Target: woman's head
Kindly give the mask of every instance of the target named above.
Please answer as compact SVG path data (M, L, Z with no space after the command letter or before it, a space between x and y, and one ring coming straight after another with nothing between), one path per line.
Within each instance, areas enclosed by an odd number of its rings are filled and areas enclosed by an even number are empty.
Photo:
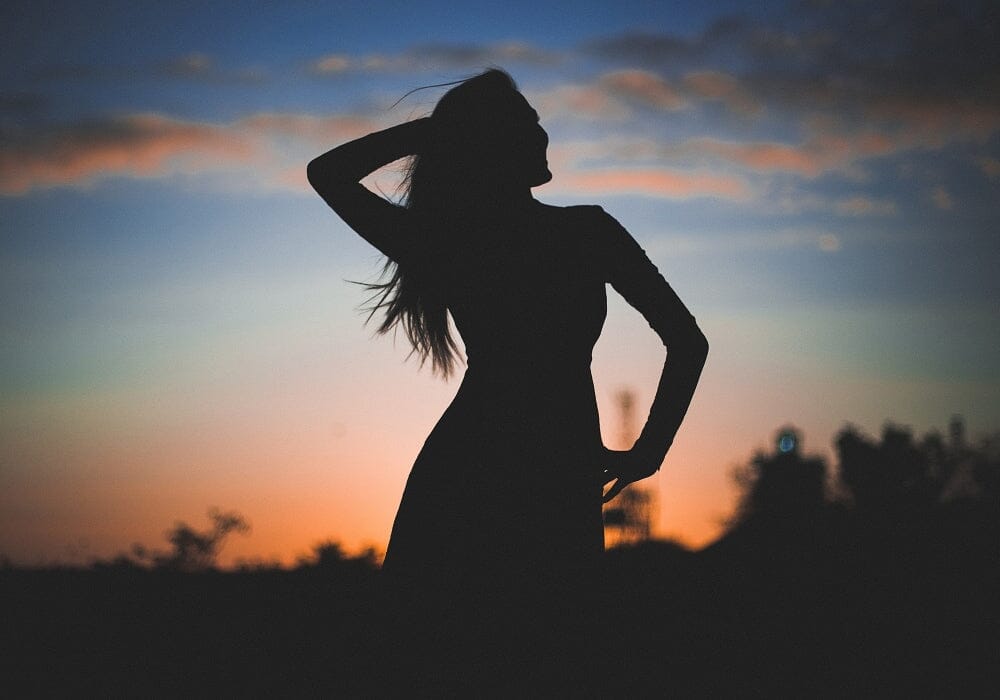
M447 92L438 102L431 116L432 135L414 161L410 174L409 202L415 205L424 195L447 202L460 194L478 199L509 191L513 188L529 188L548 182L552 177L547 165L546 152L549 137L539 123L537 114L520 92L509 75L499 69L492 69L464 81Z

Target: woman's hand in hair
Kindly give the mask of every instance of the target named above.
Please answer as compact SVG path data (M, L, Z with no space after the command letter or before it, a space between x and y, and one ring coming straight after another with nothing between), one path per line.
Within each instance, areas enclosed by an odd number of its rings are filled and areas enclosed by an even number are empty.
M603 497L605 503L611 500L616 496L627 486L632 483L648 477L655 473L659 468L660 464L655 460L634 450L623 451L604 449L605 456L603 476L604 485L614 481L611 487Z

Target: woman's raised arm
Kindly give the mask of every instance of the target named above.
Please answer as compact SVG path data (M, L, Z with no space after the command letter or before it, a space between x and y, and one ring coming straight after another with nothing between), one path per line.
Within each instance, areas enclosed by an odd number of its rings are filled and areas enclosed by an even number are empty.
M308 180L312 186L335 212L354 230L388 257L397 262L408 255L413 238L409 236L410 218L405 209L370 191L360 184L360 180L377 169L400 158L418 153L426 141L430 118L421 118L370 134L339 146L312 160L307 167Z
M605 482L617 480L605 496L607 502L630 483L651 475L658 470L686 413L707 357L708 343L692 315L633 238L613 217L602 212L608 232L607 242L610 283L627 301L643 315L666 347L667 355L649 416L641 433L631 450L623 452L609 451Z

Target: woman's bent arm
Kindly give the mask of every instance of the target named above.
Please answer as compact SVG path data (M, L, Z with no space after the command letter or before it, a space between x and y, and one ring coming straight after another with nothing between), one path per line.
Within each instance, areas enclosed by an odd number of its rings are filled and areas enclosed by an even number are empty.
M410 218L404 208L390 202L361 185L360 180L377 169L400 158L417 153L425 142L430 119L422 118L379 131L341 145L312 160L307 167L308 180L312 186L335 212L354 230L391 259L397 261L408 254L412 239L408 234Z
M653 474L660 466L688 409L707 357L708 343L692 315L635 241L613 218L605 214L611 233L609 259L611 284L631 305L641 312L654 331L659 335L668 351L649 416L639 437L630 451L612 452L606 480L618 479L604 499L609 501L629 483Z

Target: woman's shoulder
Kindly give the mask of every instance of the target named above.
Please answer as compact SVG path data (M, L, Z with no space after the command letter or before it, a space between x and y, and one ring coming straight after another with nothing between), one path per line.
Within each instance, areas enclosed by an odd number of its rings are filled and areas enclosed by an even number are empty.
M545 212L553 215L576 216L594 216L602 214L606 214L601 206L597 205L582 204L578 205L559 206L546 203L536 200L537 205Z
M539 203L545 214L554 227L574 236L588 241L599 248L618 245L623 237L627 238L628 234L619 222L599 205L573 205L564 207Z
M558 206L539 202L539 206L546 216L561 224L579 227L586 231L607 232L612 229L621 227L619 223L599 205L580 205Z
M631 237L616 219L598 205L577 205L561 207L544 204L543 209L549 235L548 240L556 242L563 256L570 256L596 272L607 281L622 255L622 251L628 247Z

